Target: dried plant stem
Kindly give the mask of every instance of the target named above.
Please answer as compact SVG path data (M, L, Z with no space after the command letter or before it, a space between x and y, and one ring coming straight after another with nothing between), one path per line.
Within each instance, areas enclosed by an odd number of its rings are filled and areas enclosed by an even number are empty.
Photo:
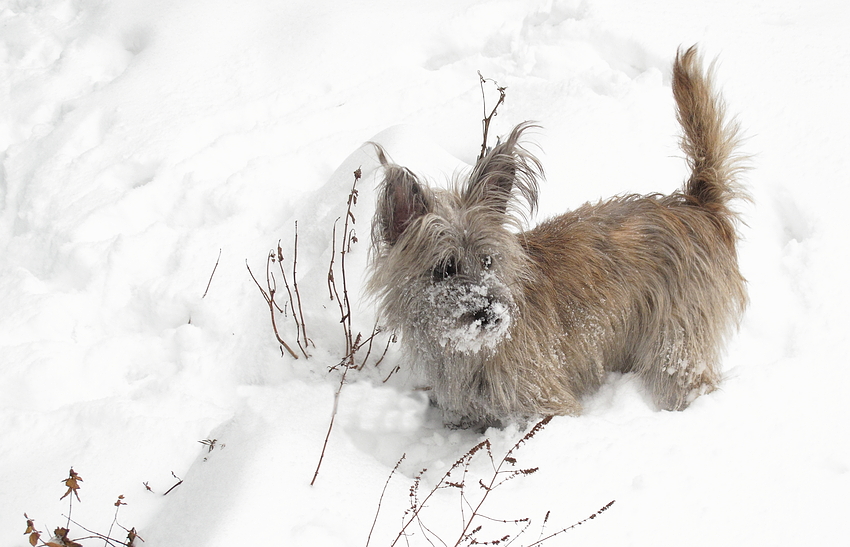
M336 255L336 228L339 217L334 222L332 232L332 241L331 256L328 273L328 284L330 299L337 302L340 310L341 322L344 332L344 338L346 342L346 349L345 354L347 357L350 353L350 333L346 325L347 314L344 306L344 302L340 297L337 289L334 270Z
M347 372L351 369L347 365L343 370L338 387L334 396L334 399L332 413L328 428L323 444L322 450L313 476L310 485L313 486L316 480L324 458L337 413L339 398L346 379Z
M538 471L538 468L519 468L514 453L524 444L549 423L551 416L540 421L512 446L497 463L492 454L492 447L489 439L485 439L464 453L449 469L423 499L419 500L419 488L425 469L413 477L413 484L409 490L410 505L402 519L402 526L390 546L396 546L403 541L408 544L412 526L417 526L427 541L432 545L436 545L435 541L445 546L510 544L527 531L531 524L531 519L525 518L509 520L492 518L481 512L491 493L504 483L517 477L530 475ZM424 522L422 513L436 492L447 488L456 488L460 494L460 508L463 527L453 543L444 541ZM481 520L491 522L521 526L520 530L514 534L506 534L491 541L482 541L477 535L482 529ZM487 481L480 479L475 483L469 482L469 467L476 454L485 453L494 471ZM380 513L387 486L386 483L380 497L374 521L366 543L368 547ZM469 489L484 490L479 499L473 504L467 494ZM387 484L398 468L402 460L398 461L387 480ZM534 545L538 545L556 533L538 540ZM459 472L461 476L456 480L452 475Z
M266 301L270 311L271 321L276 339L279 343L294 359L298 359L298 356L291 348L281 337L276 324L275 313L277 306L274 300L275 288L268 282L270 281L267 276L267 284L269 284L269 289L268 293L263 288L257 280L250 268L246 259L246 266L252 278ZM267 261L267 272L268 272L271 256Z
M465 521L465 525L454 545L456 547L468 538L472 535L471 527L477 517L482 516L480 511L492 491L509 480L521 475L526 475L536 472L539 468L521 469L503 469L507 463L512 467L516 462L512 455L517 449L551 421L552 417L548 416L539 422L508 451L494 468L494 472L488 484L484 484L479 479L479 485L484 489L484 493L470 515ZM492 463L493 459L488 443L486 452ZM463 488L461 488L461 498L467 503ZM515 522L524 521L528 519L521 519ZM464 471L464 481L466 473L466 467ZM469 464L469 460L467 460L466 466Z
M108 539L111 535L112 531L117 521L118 513L123 502L120 500L124 497L122 495L116 503L116 509L114 515L113 520L106 535Z
M296 302L293 298L293 293L290 287L283 265L284 256L278 240L276 261L277 261L288 297L290 306L296 326L296 341L301 351L305 358L310 358L305 347L309 342L306 332L306 325L304 321L303 312L300 296L297 283L297 248L298 244L297 225L297 221L295 224L295 237L293 259L293 285L297 301L298 316L296 316ZM283 312L278 305L276 306L279 311Z
M387 338L387 343L381 355L375 363L374 367L378 367L382 362L388 352L389 346L396 341L395 333ZM388 375L387 379L390 377ZM389 374L392 375L392 372ZM386 379L383 381L386 382Z
M63 481L68 489L60 499L60 501L69 496L69 509L67 515L61 514L66 520L65 527L56 527L50 539L46 541L41 537L43 533L36 528L35 521L24 512L27 528L23 535L28 535L28 543L34 547L40 545L47 547L82 547L82 543L91 540L103 541L104 547L133 547L136 538L144 540L136 534L135 529L129 530L118 522L118 516L121 506L126 505L123 495L119 495L114 505L116 507L112 521L106 534L87 528L72 518L73 501L74 497L80 502L79 492L83 479L71 468L68 477ZM116 525L129 533L126 541L110 537ZM91 535L74 538L71 538L71 523Z
M478 161L484 158L487 153L487 146L490 122L497 113L497 109L503 104L506 94L506 87L500 86L495 80L484 78L480 71L478 72L480 83L484 115L482 122L483 126L483 139L482 146ZM484 84L488 81L492 82L495 86L500 95L498 101L489 114L487 113L485 92L484 91Z
M568 527L562 529L532 543L525 547L533 547L539 545L555 536L566 532L594 519L599 515L606 511L614 504L616 500L612 500L594 513Z
M403 454L391 471L383 487L374 519L367 538L366 547L368 547L377 522L384 496L389 483L392 477L399 467L407 454Z
M219 264L220 259L222 250L221 248L219 251L218 257L215 264L209 279L208 283L202 296L202 300L207 294L209 289L214 275Z
M295 220L295 228L292 271L293 279L293 286L297 302L298 318L296 325L300 322L299 335L299 346L300 344L300 335L303 335L304 341L305 344L309 344L310 340L307 335L306 324L304 318L302 303L300 293L297 282L297 276L298 240L298 224ZM292 302L291 295L290 293L290 302ZM303 350L306 357L306 351ZM283 270L281 264L281 272ZM293 309L293 315L295 312Z
M292 273L293 282L291 288L283 265L284 257L279 239L276 249L269 251L266 263L266 289L260 284L248 265L246 259L246 266L252 278L269 306L272 326L276 338L281 346L281 355L284 348L293 358L298 359L298 355L292 349L281 337L276 323L275 311L284 314L288 313L275 300L277 292L276 280L272 270L271 263L276 262L285 287L296 328L296 342L304 357L309 359L307 348L312 342L308 336L301 297L297 280L298 240L298 224L296 220L295 227Z
M331 256L328 273L328 286L331 300L336 300L339 306L345 341L345 356L342 362L343 370L337 390L335 394L332 413L320 456L310 484L314 485L324 458L337 413L339 399L348 371L354 367L354 355L361 345L361 335L354 339L351 323L351 307L347 288L346 257L351 248L352 244L357 242L356 236L349 226L356 222L352 210L357 200L358 191L356 187L357 183L361 177L361 171L359 167L353 174L354 180L348 197L347 206L340 247L340 272L342 287L342 300L338 292L334 270L336 249L336 220L333 227Z
M70 523L72 523L79 528L92 535L83 537L72 540L77 543L89 539L101 539L105 541L104 545L116 547L126 545L124 542L118 539L110 537L109 534L105 535L89 529L77 522L69 518L69 523L68 527L70 527ZM45 545L56 545L49 543Z
M383 330L376 325L373 329L372 334L363 341L361 334L358 334L354 341L351 351L347 354L335 365L329 368L332 371L344 366L348 366L358 370L362 370L368 361L371 354L374 340L379 333ZM355 355L368 343L366 354L363 358L362 362L358 365L355 364ZM388 351L389 344L393 342L394 338L390 337L384 350L381 356L376 362L374 366L377 367L381 362Z
M352 210L357 201L358 191L356 187L357 183L361 177L361 171L359 167L354 173L354 180L348 198L342 236L340 240L340 272L342 287L342 295L341 299L336 284L336 277L334 271L336 251L336 227L339 217L334 223L332 234L332 249L328 275L328 285L331 300L336 300L340 309L341 318L340 322L343 326L344 336L346 344L345 355L353 355L354 339L351 323L351 309L347 284L346 257L353 243L357 241L356 236L350 228L350 224L356 223Z
M362 370L365 365L368 361L371 354L374 340L377 335L381 330L376 323L376 325L373 328L372 334L368 337L366 341L362 342L357 348L361 347L368 342L368 345L366 353L361 363L357 368L358 370Z
M354 172L354 181L348 198L346 215L344 225L342 243L343 248L340 251L340 265L342 276L343 294L345 313L342 319L346 325L347 338L349 343L347 351L353 350L352 337L351 314L351 309L347 285L346 257L351 248L351 244L356 241L356 237L349 233L349 222L354 223L355 218L352 212L352 206L356 203L357 195L356 185L360 178L361 172L359 168Z
M176 483L166 491L163 495L164 496L168 495L170 492L179 486L183 483L183 480L176 476L176 475L172 470L172 476L179 481Z
M484 440L465 453L462 457L455 462L436 485L420 503L416 497L418 490L418 484L421 477L421 473L415 477L415 483L411 490L411 494L413 497L411 512L408 518L393 541L391 547L397 545L403 536L404 538L408 528L411 524L419 519L420 512L426 507L431 497L442 487L449 484L448 480L452 472L462 465L468 465L469 459L482 448L487 447L488 450L490 445L489 440Z

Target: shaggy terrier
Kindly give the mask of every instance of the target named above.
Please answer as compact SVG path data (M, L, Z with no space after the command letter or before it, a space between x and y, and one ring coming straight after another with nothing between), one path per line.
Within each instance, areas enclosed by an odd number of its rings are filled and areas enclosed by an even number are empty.
M542 165L521 143L529 122L521 124L476 163L468 178L448 190L431 188L405 167L391 163L380 146L377 153L385 174L374 219L368 289L377 299L383 321L401 334L403 350L429 383L431 399L442 409L445 420L462 426L496 424L507 419L581 412L581 398L597 389L610 371L636 373L660 409L682 410L700 395L715 390L721 377L720 356L726 339L737 325L747 302L746 288L737 263L737 218L729 203L745 196L735 180L742 169L737 124L725 119L723 100L712 90L711 69L705 72L695 46L677 54L673 68L672 89L682 130L681 145L692 173L681 189L669 195L626 195L583 206L523 231L524 220L536 210Z

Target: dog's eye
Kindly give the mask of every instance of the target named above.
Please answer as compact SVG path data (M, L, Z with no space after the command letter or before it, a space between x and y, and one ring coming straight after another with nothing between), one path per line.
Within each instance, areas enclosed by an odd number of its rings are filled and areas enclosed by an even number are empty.
M434 269L432 274L434 281L440 281L454 276L457 272L455 260L453 257L450 257L436 267Z
M493 263L493 260L491 255L483 255L481 258L481 262L483 269L488 270L492 267Z

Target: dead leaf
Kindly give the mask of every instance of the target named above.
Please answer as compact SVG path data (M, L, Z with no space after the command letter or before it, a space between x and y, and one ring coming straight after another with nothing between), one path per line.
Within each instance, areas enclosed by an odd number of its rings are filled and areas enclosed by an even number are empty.
M64 495L59 500L63 499L73 492L76 498L80 501L79 495L77 491L80 487L79 482L83 482L83 480L71 467L69 474L69 476L64 482L68 489Z

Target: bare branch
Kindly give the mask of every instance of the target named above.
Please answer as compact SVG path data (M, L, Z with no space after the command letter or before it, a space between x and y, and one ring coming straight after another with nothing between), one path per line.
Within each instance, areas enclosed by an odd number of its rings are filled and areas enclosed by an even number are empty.
M274 289L271 285L270 279L268 280L269 288L269 293L266 292L257 280L250 268L246 259L246 268L260 291L263 295L269 307L272 325L275 336L278 342L294 359L298 359L298 356L285 341L281 338L277 328L275 317L275 309L276 305L274 301ZM267 273L268 271L268 260L267 262Z
M480 71L478 72L480 83L484 115L482 122L483 130L483 139L481 151L478 158L478 162L486 156L488 150L487 146L490 122L497 113L497 109L503 104L506 94L506 87L500 86L495 80L484 78ZM493 83L500 95L498 101L489 114L487 113L486 102L486 98L484 90L484 84L489 81Z
M210 286L214 275L219 264L219 262L221 255L222 249L220 249L219 252L218 257L215 264L209 279L208 283L202 296L202 300L207 294Z
M377 508L376 512L369 534L367 538L366 547L368 547L378 519L380 513L383 500L386 490L391 479L393 475L397 470L406 456L404 453L393 468L388 477L383 488L379 499Z

